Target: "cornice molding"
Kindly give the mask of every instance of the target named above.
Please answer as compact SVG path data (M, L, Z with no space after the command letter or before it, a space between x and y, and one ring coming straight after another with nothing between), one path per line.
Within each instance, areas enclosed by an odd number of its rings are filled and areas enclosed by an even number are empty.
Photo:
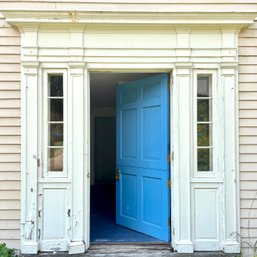
M181 26L186 27L201 26L205 25L219 27L232 27L236 28L246 26L252 23L257 15L257 11L249 12L170 12L104 12L94 11L90 12L86 11L58 11L54 10L50 11L28 10L0 10L10 24L17 26L21 28L41 26L43 24L53 25L60 24L78 27L83 25L104 24L114 24L118 25L121 24L136 25L141 24L145 25L149 24L162 25L173 25L177 27Z

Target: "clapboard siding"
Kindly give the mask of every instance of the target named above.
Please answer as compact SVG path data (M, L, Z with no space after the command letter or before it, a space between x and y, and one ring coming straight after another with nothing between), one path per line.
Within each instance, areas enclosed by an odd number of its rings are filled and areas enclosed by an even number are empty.
M254 244L257 239L257 19L249 28L242 31L239 35L239 87L240 129L240 182L241 193L240 191L241 200L240 204L241 210L241 228L242 250L245 255L249 255L253 253L253 249L249 246L248 242Z
M20 33L5 22L4 18L0 17L0 22L0 242L5 241L9 247L19 248L19 231L20 223L19 219L20 211L20 144Z

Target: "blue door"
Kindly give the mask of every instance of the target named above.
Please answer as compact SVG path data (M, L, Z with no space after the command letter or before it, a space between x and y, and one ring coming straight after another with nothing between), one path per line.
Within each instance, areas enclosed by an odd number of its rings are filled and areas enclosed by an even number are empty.
M169 80L168 74L162 74L136 81L126 83L117 87L117 114L117 138L116 161L117 168L116 177L116 222L118 224L149 235L164 241L170 241L170 228L169 224L170 212L170 190L168 186L168 182L170 174L169 169L169 94L168 86Z

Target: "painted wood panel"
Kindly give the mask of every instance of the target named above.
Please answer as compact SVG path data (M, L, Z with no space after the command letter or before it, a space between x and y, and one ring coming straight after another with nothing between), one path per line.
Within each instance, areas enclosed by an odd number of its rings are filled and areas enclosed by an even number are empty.
M67 196L66 189L61 189L48 188L44 189L43 198L42 213L43 221L43 225L42 236L41 251L49 251L50 248L53 251L67 251L67 237L68 237L66 228L67 218L67 202L66 200ZM56 249L56 244L52 241L58 241L58 246Z
M0 242L5 241L9 247L19 248L20 228L20 223L19 219L20 215L20 102L20 62L20 35L19 31L9 26L2 17L0 19L0 87Z
M218 188L200 188L194 187L194 204L193 208L194 212L194 229L193 227L195 242L195 248L198 248L202 250L205 246L207 250L215 248L218 250L220 249L219 242L219 231L220 223L218 211L220 207L219 202L219 197ZM201 241L205 241L204 246Z

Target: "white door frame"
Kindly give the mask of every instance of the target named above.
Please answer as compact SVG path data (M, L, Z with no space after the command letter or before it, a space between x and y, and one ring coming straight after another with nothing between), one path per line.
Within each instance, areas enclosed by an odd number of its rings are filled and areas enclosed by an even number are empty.
M194 252L194 236L192 232L192 220L195 214L191 212L192 192L191 182L196 180L192 177L193 169L192 161L194 150L192 146L193 131L192 127L192 90L195 73L202 70L209 71L214 70L217 74L217 84L220 88L222 111L220 115L223 126L224 155L219 168L224 174L222 199L224 211L222 215L222 236L220 240L220 248L214 250L223 250L227 252L240 252L240 242L231 236L232 231L239 233L239 186L238 159L237 87L238 83L237 56L237 43L238 23L233 27L216 28L199 25L200 30L186 24L186 27L175 27L170 30L165 26L161 30L133 31L134 27L130 28L128 33L121 25L112 30L108 39L110 44L114 41L118 44L114 48L110 48L107 57L101 46L95 44L106 37L98 26L93 27L87 31L83 25L78 27L71 25L67 28L63 25L61 33L59 27L51 25L40 27L36 24L18 23L22 30L22 71L21 92L22 112L21 116L22 124L22 130L21 219L21 249L23 253L36 253L39 248L38 231L38 174L41 168L39 164L42 159L40 153L41 143L39 137L40 126L39 119L40 100L37 95L42 84L42 70L47 69L67 69L68 89L73 98L69 104L71 109L69 126L73 126L69 135L72 139L69 146L72 154L68 154L70 159L69 169L72 173L71 180L71 210L72 208L70 253L77 253L82 252L89 247L90 169L90 88L89 73L94 71L103 72L169 72L173 71L173 84L171 92L171 141L172 171L171 175L172 183L172 245L179 252ZM167 48L161 45L156 47L155 41L151 42L146 49L141 46L147 41L141 39L143 31L150 40L160 34L165 39L162 43L167 42ZM135 38L127 37L137 43L138 49L124 48L124 41L119 41L119 36L122 32L126 37L132 30ZM69 43L61 49L58 45L53 45L59 34ZM205 37L213 43L212 49L206 48L202 41ZM122 50L121 57L116 57L117 50ZM198 183L200 188L203 183L199 179ZM92 54L89 49L95 46ZM26 12L23 20L27 19ZM96 51L99 56L94 56ZM160 49L162 54L160 58Z

